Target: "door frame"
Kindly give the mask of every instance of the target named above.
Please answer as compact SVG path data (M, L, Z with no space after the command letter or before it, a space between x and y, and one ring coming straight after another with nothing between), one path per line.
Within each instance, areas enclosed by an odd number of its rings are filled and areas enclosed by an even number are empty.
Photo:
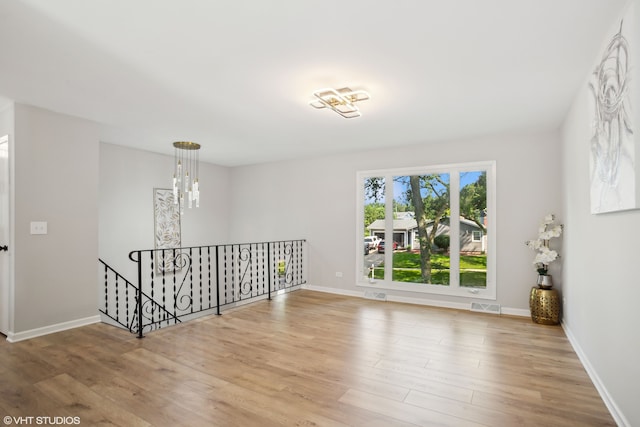
M0 220L4 219L6 228L6 235L2 237L1 245L8 245L8 250L4 253L0 253L0 260L2 268L0 270L1 277L0 278L0 333L9 336L13 330L14 285L14 275L13 266L14 262L12 241L14 241L13 212L12 213L13 199L13 193L12 164L11 160L12 154L9 135L0 136L0 146L6 143L6 151L7 155L6 160L0 158L0 161L4 161L6 166L2 172L3 176L0 179L5 181L6 189L6 199L0 203L0 208L5 211L0 213Z

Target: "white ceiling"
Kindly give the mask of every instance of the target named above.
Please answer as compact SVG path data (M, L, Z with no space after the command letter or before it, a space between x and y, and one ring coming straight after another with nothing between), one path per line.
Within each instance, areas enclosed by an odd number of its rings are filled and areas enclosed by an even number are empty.
M172 140L190 140L202 143L201 160L229 166L424 142L436 142L495 133L555 129L560 125L576 92L584 88L585 78L595 61L601 44L627 0L276 0L270 1L248 0L0 0L0 97L104 123L102 141L173 154ZM359 103L363 117L347 120L328 110L316 110L307 105L315 89L346 86L369 91L373 99Z

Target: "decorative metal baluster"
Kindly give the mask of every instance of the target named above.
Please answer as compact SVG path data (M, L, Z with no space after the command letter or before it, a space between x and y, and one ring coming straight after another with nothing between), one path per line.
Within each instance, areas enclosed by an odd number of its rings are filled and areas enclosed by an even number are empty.
M250 273L250 287L249 298L256 296L257 286L257 267L255 264L256 258L255 253L253 250L253 245L250 244L249 247L249 260L248 260L251 272ZM254 280L254 271L256 274Z
M189 277L190 297L190 301L191 313L193 313L193 269L192 262L193 258L192 254L192 250L193 249L189 248L189 255L190 265L188 273L189 273Z
M262 270L261 279L261 285L262 291L261 289L261 294L265 294L265 244L263 241L261 244L261 256L262 254L261 261Z
M220 286L219 265L219 246L216 246L215 249L216 274L216 299L217 315L220 315Z
M302 277L300 274L302 271L302 242L298 242L298 284L301 284L302 282Z
M273 283L275 284L274 289L276 291L280 289L280 271L279 273L280 265L280 259L282 258L281 251L281 242L276 242L276 259L275 272L276 276L275 277L276 281Z
M243 293L249 298L251 298L253 293L253 274L252 251L252 246L250 243L248 246L248 263L244 269L242 277L242 281ZM245 292L245 287L247 274L248 272L248 279L250 284L248 296Z
M251 298L253 290L252 273L253 275L251 244L246 245L238 245L237 268L237 285L238 299L241 300L246 299L246 297Z
M208 266L207 270L208 280L207 278L208 288L208 308L212 308L211 291L212 293L211 284L211 246L207 246L207 266Z
M288 278L288 272L290 265L290 263L288 255L288 242L283 241L282 243L283 247L283 259L284 263L283 280L282 286L283 284L283 289L287 290Z
M231 248L231 284L232 302L236 301L235 281L236 275L234 270L235 264L235 249L237 245L232 245Z
M292 246L292 260L293 258L292 265L292 286L294 286L298 283L297 280L298 264L298 260L297 241L293 241L291 242Z
M224 303L226 304L228 300L227 301L228 295L228 281L227 254L227 245L225 245L224 248Z
M293 284L293 242L286 242L285 247L286 260L285 277L285 287L290 284L290 288Z
M105 287L105 306L104 304L105 310L105 314L109 315L108 314L108 293L109 289L108 284L108 269L105 263L104 273Z
M285 289L287 288L288 280L288 272L290 265L290 263L288 255L288 247L289 249L288 242L282 242L283 248L284 272L283 273L283 288Z
M267 243L267 254L268 274L267 278L268 294L268 299L271 300L271 288L272 288L271 284L273 267L271 261L271 243Z
M177 269L178 256L176 250L177 249L173 249L173 258L172 256L173 262L173 301L174 317L178 317L178 311L177 302L178 298L177 291L177 282L176 284L177 277L176 273Z
M295 248L295 243L293 240L290 244L291 246L291 269L290 267L291 275L291 286L295 286L296 262L297 262Z
M116 315L116 319L119 320L120 319L119 312L119 293L118 295L119 289L119 278L116 274L115 281L115 297Z
M143 330L142 307L142 295L143 297L142 288L142 280L143 276L142 272L141 251L137 251L130 253L130 259L137 263L138 267L137 295L136 308L137 312L138 334L138 338L143 338ZM133 254L137 254L137 258L134 260L132 257Z
M161 320L165 320L167 327L170 323L166 311L166 271L167 267L166 262L166 250L162 248L161 255L161 269L160 267L162 282L162 306L165 311L162 314Z
M125 303L126 311L125 309L126 323L124 324L129 325L129 314L130 306L129 289L129 285L125 286L125 297L126 305Z
M152 302L155 301L154 288L154 274L155 272L154 253L152 250L150 253L150 284L151 294L150 292ZM150 321L152 326L155 322L155 310L152 309L151 313L151 317Z
M295 244L296 264L295 284L300 284L301 282L299 275L299 274L301 270L300 247L300 242L296 240Z
M242 300L242 275L241 266L242 268L241 261L242 249L241 245L237 245L237 261L235 265L237 265L237 271L235 275L236 281L236 286L235 295L237 296L237 300L240 301Z
M203 310L203 290L202 271L202 247L198 248L199 254L199 289L200 305L199 310Z

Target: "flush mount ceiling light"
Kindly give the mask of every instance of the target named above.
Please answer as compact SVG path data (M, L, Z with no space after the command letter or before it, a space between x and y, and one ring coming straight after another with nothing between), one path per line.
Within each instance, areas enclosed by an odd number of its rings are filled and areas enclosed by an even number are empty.
M360 90L355 90L345 87L346 88L336 89L331 88L321 89L312 94L317 98L309 103L313 107L318 109L329 108L345 118L353 118L361 116L361 114L355 103L361 101L370 99L370 95L366 91Z

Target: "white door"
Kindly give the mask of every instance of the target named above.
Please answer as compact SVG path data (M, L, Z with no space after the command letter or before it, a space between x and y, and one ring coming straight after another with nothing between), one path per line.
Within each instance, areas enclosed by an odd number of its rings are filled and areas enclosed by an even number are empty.
M10 294L10 265L9 250L11 250L10 243L10 236L9 201L10 201L8 136L2 136L0 139L0 333L7 335L9 330Z

